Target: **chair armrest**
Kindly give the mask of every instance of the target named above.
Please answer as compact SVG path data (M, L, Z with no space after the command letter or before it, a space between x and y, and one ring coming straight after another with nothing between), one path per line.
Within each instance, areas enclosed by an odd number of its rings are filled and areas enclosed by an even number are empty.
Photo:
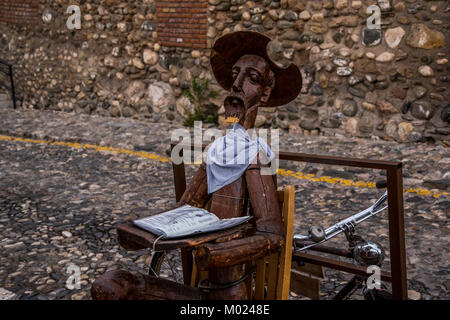
M197 235L189 237L185 237L177 239L158 240L155 245L155 251L172 250L180 248L195 247L204 243L213 241L217 239L230 238L230 239L238 237L243 234L246 234L253 227L248 223L247 223L229 229ZM152 248L157 237L149 232L139 228L130 221L117 226L118 241L121 246L127 250L132 251L147 248Z

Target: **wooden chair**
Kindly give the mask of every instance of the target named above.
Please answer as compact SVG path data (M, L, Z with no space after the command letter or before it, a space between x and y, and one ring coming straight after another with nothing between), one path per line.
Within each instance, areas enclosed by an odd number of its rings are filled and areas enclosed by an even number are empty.
M260 300L266 299L269 300L286 300L289 298L292 252L293 231L294 211L294 204L295 194L293 186L289 185L282 190L278 190L278 194L279 200L282 210L284 226L286 238L285 242L280 251L252 262L248 267L256 266L254 274L247 282L248 292L251 292L251 299ZM207 272L198 269L195 263L195 259L193 259L192 273L190 285L195 286L202 280L207 277Z
M252 298L256 300L285 300L289 299L292 250L295 196L294 187L289 185L282 190L277 191L282 210L285 234L285 242L280 251L269 256L261 258L256 261L255 282L253 296ZM250 289L254 286L250 283Z

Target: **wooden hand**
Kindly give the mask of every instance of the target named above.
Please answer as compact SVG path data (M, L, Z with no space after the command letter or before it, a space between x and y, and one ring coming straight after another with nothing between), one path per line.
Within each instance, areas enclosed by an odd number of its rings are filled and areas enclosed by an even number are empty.
M177 204L177 206L181 206L187 204L191 205L196 207L203 208L210 199L211 195L208 195L207 188L207 183L206 164L202 163L194 176L192 180L188 185L183 195L180 200Z

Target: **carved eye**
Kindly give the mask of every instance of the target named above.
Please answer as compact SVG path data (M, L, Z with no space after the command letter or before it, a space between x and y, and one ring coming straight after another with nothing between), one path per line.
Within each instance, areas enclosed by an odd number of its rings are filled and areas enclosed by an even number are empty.
M237 77L239 73L239 70L235 69L233 69L232 72L232 77L234 81Z
M258 84L260 82L260 78L258 74L255 73L251 73L250 75L250 79L252 83Z

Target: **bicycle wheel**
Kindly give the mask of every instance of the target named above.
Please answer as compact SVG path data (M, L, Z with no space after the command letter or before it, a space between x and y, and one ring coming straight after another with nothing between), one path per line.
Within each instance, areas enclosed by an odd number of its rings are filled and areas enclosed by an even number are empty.
M181 249L169 251L154 251L151 256L149 270L149 275L152 276L159 277L170 280L180 283L183 283L183 277L181 255Z

